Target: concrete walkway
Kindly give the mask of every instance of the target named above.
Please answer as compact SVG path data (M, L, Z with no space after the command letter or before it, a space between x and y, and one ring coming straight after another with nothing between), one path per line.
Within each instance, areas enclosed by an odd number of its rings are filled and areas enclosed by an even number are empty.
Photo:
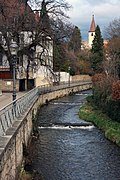
M12 102L12 93L2 93L2 95L0 95L0 109L1 109L5 106ZM16 98L18 98L24 95L26 92L17 92L17 94Z
M62 85L62 83L58 86L49 86L51 87L47 86L41 86L40 91L41 93L46 91L48 88L48 92L50 89L55 90L61 89L70 86L68 87L76 86L82 84L87 84L91 82L86 82L88 81L84 82L71 82L69 85L68 83L64 84L64 82ZM0 109L1 109L5 106L12 102L12 93L2 93L2 95L0 95ZM17 97L15 98L18 98L22 96L23 95L29 91L25 91L23 92L17 92Z

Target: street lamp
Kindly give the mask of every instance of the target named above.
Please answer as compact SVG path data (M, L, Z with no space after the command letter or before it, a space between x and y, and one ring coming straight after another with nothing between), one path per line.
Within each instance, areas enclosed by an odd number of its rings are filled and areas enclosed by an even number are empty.
M13 72L13 96L12 94L13 98L13 101L16 100L16 68L17 56L18 46L16 42L14 41L12 41L12 43L10 45L11 57L12 55L11 59L12 57Z
M68 69L69 77L68 82L69 87L70 85L70 73L71 67L69 65Z

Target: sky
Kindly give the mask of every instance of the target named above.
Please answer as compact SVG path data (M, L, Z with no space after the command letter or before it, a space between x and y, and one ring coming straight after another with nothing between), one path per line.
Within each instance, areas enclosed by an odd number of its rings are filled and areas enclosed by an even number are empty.
M116 19L120 18L120 0L66 0L72 7L67 14L69 15L70 19L69 21L73 24L79 27L82 35L82 39L86 41L88 37L88 33L90 26L92 18L93 13L94 14L95 20L96 25L99 25L102 33L102 36L105 37L105 30L106 28L109 24L111 22L115 19Z

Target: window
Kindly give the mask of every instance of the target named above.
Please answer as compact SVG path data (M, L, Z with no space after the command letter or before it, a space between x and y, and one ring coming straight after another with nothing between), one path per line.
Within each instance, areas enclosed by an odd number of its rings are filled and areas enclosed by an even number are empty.
M20 34L20 44L23 45L24 43L24 33Z
M20 55L17 62L18 65L23 66L23 55Z
M0 42L2 45L2 34L0 32Z
M93 36L93 33L91 33L91 36Z
M0 66L4 65L3 64L3 61L2 60L3 56L1 52L0 53Z

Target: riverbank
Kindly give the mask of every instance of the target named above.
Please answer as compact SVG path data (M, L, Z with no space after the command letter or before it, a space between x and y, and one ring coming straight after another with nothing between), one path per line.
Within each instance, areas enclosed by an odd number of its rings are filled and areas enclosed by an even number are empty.
M120 174L120 153L119 148L115 145L108 141L104 137L102 132L98 129L88 125L84 128L83 126L77 127L64 127L67 123L80 124L81 121L78 116L79 107L85 102L86 96L91 95L91 91L85 91L74 94L70 96L66 96L52 101L46 105L41 107L38 114L36 121L32 139L30 146L26 149L24 146L24 169L22 172L23 177L19 180L37 180L41 178L41 180L56 180L60 179L65 180L67 179L72 180L82 179L81 180L87 179L91 180L96 179L112 179L119 180ZM54 126L56 123L60 126ZM50 127L52 123L54 127Z
M111 141L115 143L120 147L120 123L119 123L115 121L114 121L108 117L108 116L104 114L93 105L91 103L87 102L86 104L81 107L79 113L79 117L84 120L91 122L105 133L105 137Z

